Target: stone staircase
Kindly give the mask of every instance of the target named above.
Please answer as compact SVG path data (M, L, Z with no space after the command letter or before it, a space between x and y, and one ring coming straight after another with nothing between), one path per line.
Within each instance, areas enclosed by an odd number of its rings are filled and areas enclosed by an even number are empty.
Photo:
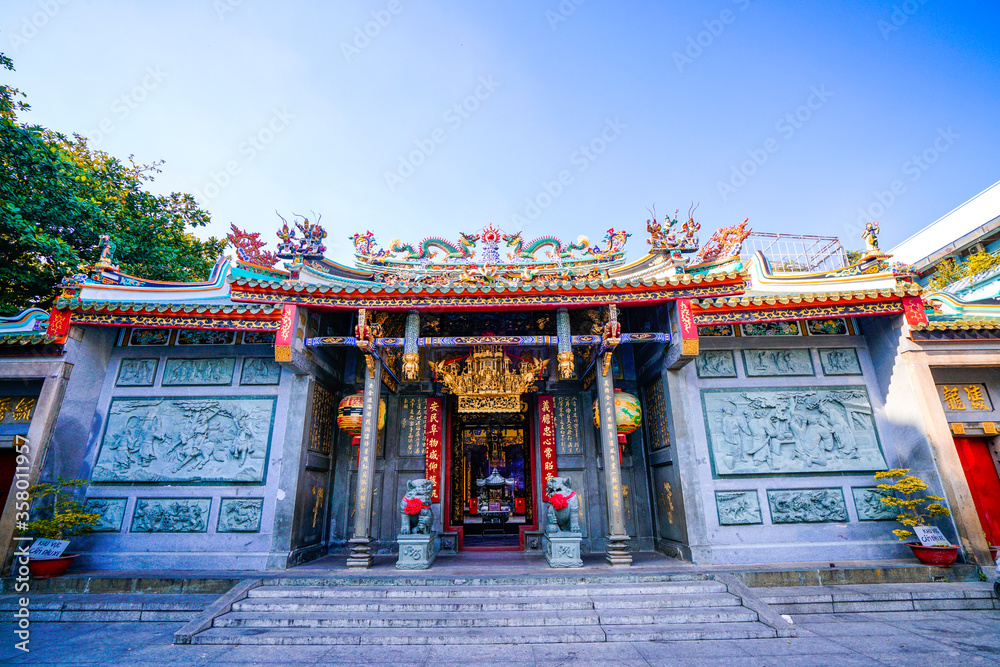
M456 579L420 585L284 585L275 581L247 589L243 598L234 600L200 630L175 641L197 644L469 644L599 642L751 638L778 637L773 618L764 618L746 604L749 591L732 580L728 583L711 579L670 580L666 575L659 580L632 582L573 579L552 583L483 586Z
M188 622L218 598L218 594L184 594L118 593L91 594L68 593L64 594L29 594L30 621L38 622ZM0 613L11 614L20 608L19 599L24 595L1 595L0 600Z

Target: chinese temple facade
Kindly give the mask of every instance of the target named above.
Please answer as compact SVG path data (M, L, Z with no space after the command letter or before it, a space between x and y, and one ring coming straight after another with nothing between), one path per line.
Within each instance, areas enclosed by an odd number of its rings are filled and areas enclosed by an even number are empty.
M324 258L323 227L304 218L282 228L277 255L260 251L259 239L233 231L237 257L221 259L205 283L160 283L119 272L110 238L97 265L65 280L52 312L33 310L0 323L0 439L26 438L30 479L85 478L88 507L102 516L96 532L73 541L86 568L279 570L329 554L342 554L352 566L369 567L375 555L395 552L407 483L421 478L433 481L434 526L442 553L473 551L531 552L540 550L548 479L564 477L580 500L582 550L626 567L636 551L657 551L702 564L818 562L906 557L872 476L883 469L910 468L946 497L955 514L940 527L975 562L984 562L983 529L1000 531L980 516L963 470L954 414L977 414L964 432L996 456L1000 362L982 327L982 303L940 293L936 312L909 270L878 250L877 226L866 231L867 254L852 265L824 272L778 272L761 253L740 259L747 223L719 230L702 246L695 220L647 220L644 256L629 262L625 254L630 234L610 229L600 244L543 237L532 241L488 227L453 241L437 238L380 247L371 232L354 235L354 267ZM971 379L958 362L936 368L960 348L986 370ZM7 540L15 527L14 503L6 503L0 528ZM948 309L974 308L978 329Z

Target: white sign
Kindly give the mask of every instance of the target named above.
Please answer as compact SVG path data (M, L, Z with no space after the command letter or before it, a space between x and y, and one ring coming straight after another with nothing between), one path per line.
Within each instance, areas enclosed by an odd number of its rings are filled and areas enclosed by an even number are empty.
M931 526L916 526L912 529L920 541L922 546L943 546L950 545L950 543L939 529L939 528Z
M68 546L70 542L67 540L56 540L44 538L36 538L32 543L29 549L29 558L34 559L46 559L57 558L61 556Z

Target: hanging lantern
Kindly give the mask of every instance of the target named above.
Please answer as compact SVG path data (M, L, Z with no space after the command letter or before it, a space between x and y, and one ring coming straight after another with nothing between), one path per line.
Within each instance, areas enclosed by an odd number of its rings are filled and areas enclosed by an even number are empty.
M642 410L638 397L616 388L614 395L616 423L619 444L626 444L626 436L640 426L642 418ZM599 401L595 399L593 407L594 421L595 427L600 428L599 411Z
M341 400L337 412L337 427L353 435L351 445L360 445L360 435L362 427L364 396L362 392L345 397ZM386 404L384 399L379 399L378 429L383 430L386 420Z

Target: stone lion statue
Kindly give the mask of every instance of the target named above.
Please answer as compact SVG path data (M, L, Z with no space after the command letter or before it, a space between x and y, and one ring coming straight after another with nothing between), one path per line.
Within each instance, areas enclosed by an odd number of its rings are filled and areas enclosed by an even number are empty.
M400 501L399 505L401 524L400 535L415 534L427 534L432 532L433 517L431 507L431 501L433 489L433 481L425 479L418 479L407 482L407 491Z
M565 477L551 477L546 484L546 491L549 498L549 506L546 514L547 518L545 532L550 533L565 532L580 533L580 510L579 497L572 491L570 478Z

